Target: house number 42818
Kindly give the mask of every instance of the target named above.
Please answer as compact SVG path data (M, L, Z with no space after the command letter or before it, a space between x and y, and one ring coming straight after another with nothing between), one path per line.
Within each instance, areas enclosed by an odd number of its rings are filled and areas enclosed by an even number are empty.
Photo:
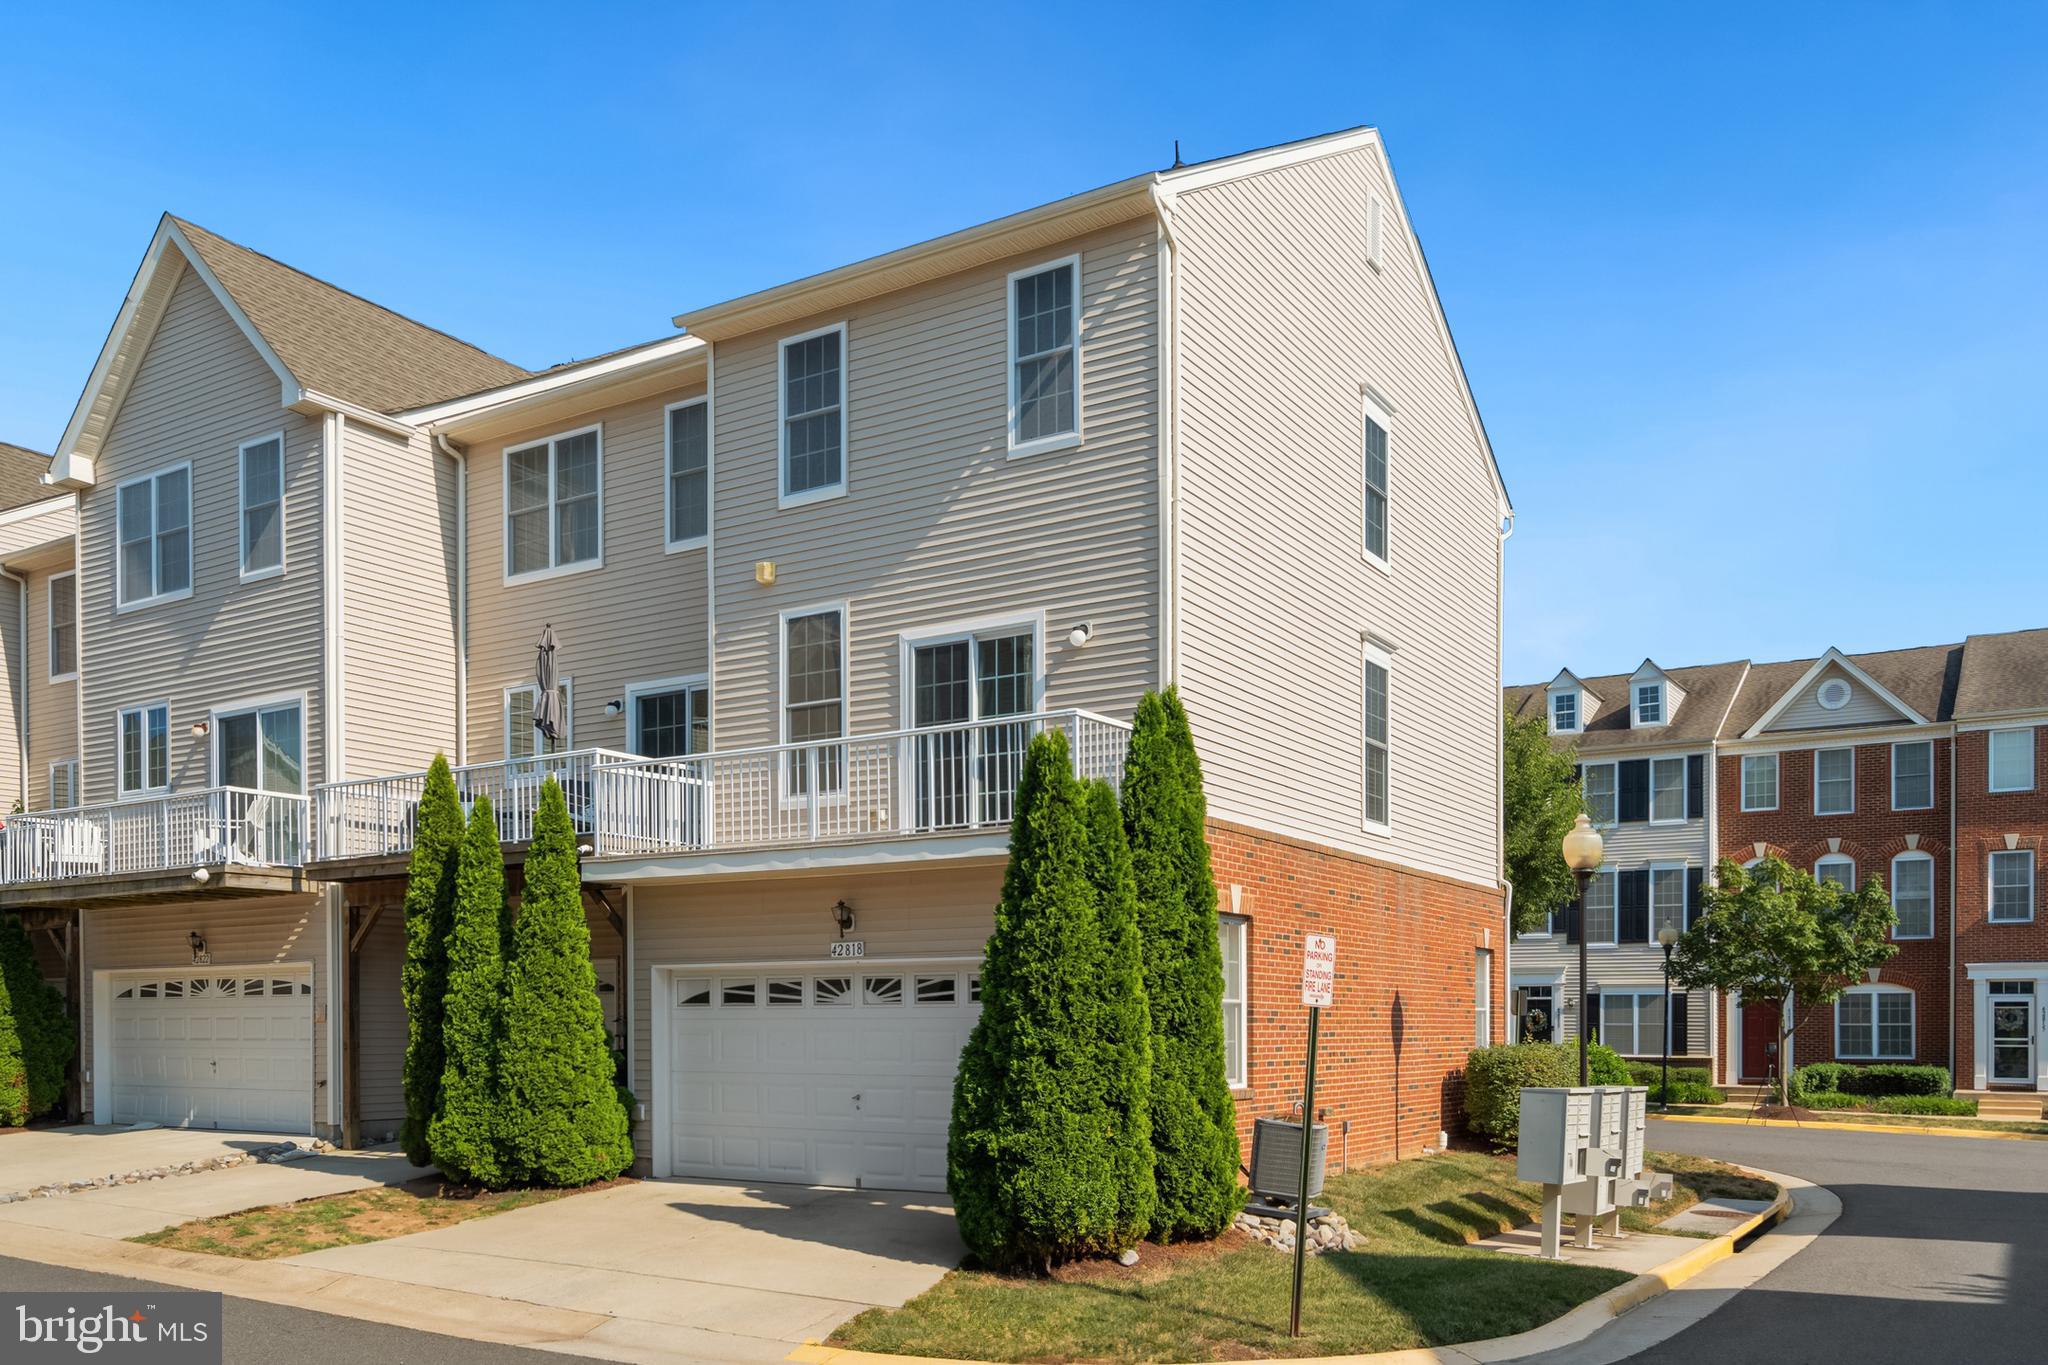
M864 940L839 940L831 943L829 947L829 956L834 959L864 958L865 948Z

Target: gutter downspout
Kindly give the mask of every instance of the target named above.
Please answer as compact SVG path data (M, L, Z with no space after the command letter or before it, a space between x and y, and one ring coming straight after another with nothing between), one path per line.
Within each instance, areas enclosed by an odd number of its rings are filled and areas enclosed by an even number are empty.
M1161 230L1161 286L1162 342L1160 362L1161 402L1158 474L1161 506L1159 567L1161 604L1161 645L1160 680L1162 687L1176 685L1179 675L1178 586L1178 466L1177 451L1179 404L1177 353L1178 314L1177 285L1179 249L1171 218L1171 200L1155 179L1150 192Z
M1702 875L1702 887L1713 876L1718 864L1718 743L1710 738L1706 757L1705 790L1705 821L1706 847ZM1719 1050L1715 1016L1720 1003L1716 993L1710 989L1704 995L1708 1067L1709 1078L1719 1077Z
M0 567L0 577L16 585L18 596L18 620L21 667L14 675L15 702L20 789L19 798L24 810L30 809L29 736L28 732L29 644L28 624L29 588L27 581L10 570Z
M1948 907L1949 922L1948 939L1948 1063L1953 1088L1963 1088L1957 1070L1957 1025L1959 1013L1956 1007L1958 994L1955 970L1958 950L1956 901L1958 848L1957 751L1960 732L1951 724L1949 790ZM1975 1088L1975 1058L1973 1029L1973 1069L1970 1088Z
M1516 1035L1517 1028L1512 999L1512 950L1515 937L1514 910L1514 884L1503 876L1505 929L1502 950L1501 995L1504 1027L1501 1035L1504 1042L1511 1043L1519 1041Z
M467 764L467 581L469 569L467 551L467 465L462 453L438 430L431 432L434 447L454 463L456 472L455 542L456 562L455 601L456 689L455 740L456 754L455 765L459 767Z

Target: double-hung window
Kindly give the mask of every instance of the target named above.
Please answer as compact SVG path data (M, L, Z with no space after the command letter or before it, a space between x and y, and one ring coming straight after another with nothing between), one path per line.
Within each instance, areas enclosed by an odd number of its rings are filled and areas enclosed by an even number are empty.
M1362 760L1362 798L1364 827L1370 832L1391 833L1390 794L1390 684L1391 656L1367 643L1363 648Z
M1741 810L1746 811L1772 811L1778 808L1779 760L1777 753L1746 755L1741 758Z
M1653 1056L1662 1054L1664 1046L1667 997L1661 993L1603 991L1600 996L1599 1042L1625 1056Z
M1988 735L1989 791L1996 793L2032 791L2035 784L2035 730L2031 727L1991 731Z
M835 794L843 790L843 746L825 743L845 736L845 617L843 607L784 615L782 619L782 730L785 743L806 746L789 751L784 768L784 790L787 795Z
M1814 870L1815 881L1832 882L1846 892L1853 892L1856 888L1856 865L1853 858L1838 854L1823 857L1816 862Z
M302 714L300 702L293 700L217 713L213 721L217 729L216 754L218 785L279 794L303 795Z
M1227 1083L1235 1088L1246 1084L1248 1019L1247 966L1248 921L1240 916L1226 914L1219 917L1219 935L1223 973L1222 1009Z
M1576 733L1579 729L1579 694L1575 692L1561 692L1552 697L1552 730L1556 733Z
M1585 942L1592 946L1610 946L1616 943L1617 925L1617 873L1611 869L1603 869L1593 874L1587 884L1582 910L1582 932Z
M667 548L676 549L702 544L708 536L710 496L710 444L708 399L700 398L672 405L666 410Z
M1363 402L1363 432L1362 439L1363 553L1367 559L1383 567L1390 563L1389 431L1393 422L1388 411L1368 395Z
M1644 726L1656 726L1664 723L1664 706L1663 687L1661 683L1649 683L1636 686L1634 690L1636 714L1634 724Z
M1897 919L1891 935L1895 939L1930 939L1934 932L1934 865L1930 854L1908 851L1897 856L1891 862L1891 898Z
M1932 741L1896 742L1892 747L1892 809L1897 810L1929 810L1934 805Z
M1911 1061L1914 1055L1914 996L1910 990L1858 987L1846 991L1836 1001L1836 1053L1837 1057Z
M168 708L164 702L122 710L118 716L119 794L123 797L166 791L169 785Z
M1819 815L1853 814L1855 804L1855 751L1852 747L1814 750L1814 814Z
M1650 788L1651 794L1650 819L1651 823L1675 823L1684 821L1686 809L1686 760L1682 757L1652 759L1650 767Z
M1079 257L1018 272L1009 276L1010 399L1009 452L1018 454L1069 446L1079 441L1080 419L1077 306Z
M1582 794L1590 819L1595 825L1610 826L1617 822L1618 812L1617 779L1617 764L1610 762L1592 763L1582 766Z
M709 749L710 703L708 685L703 678L685 678L630 686L627 701L630 719L632 751L642 757L660 759L703 753Z
M122 482L117 487L117 602L124 608L189 596L191 592L191 464L184 463Z
M1651 942L1658 942L1658 932L1667 927L1677 934L1683 934L1686 928L1686 868L1681 865L1653 865L1651 869L1651 913L1649 929Z
M2017 923L2031 921L2034 917L2035 879L2035 854L2031 849L1994 851L1990 856L1989 874L1990 886L1989 921L1996 923Z
M602 429L591 427L505 450L506 577L516 580L574 568L596 566L602 558Z
M846 490L845 408L845 324L839 324L781 342L778 396L780 428L780 503L785 506L843 494Z
M78 670L77 650L78 634L76 578L75 570L51 575L47 581L48 649L48 677L51 682L67 681L76 677Z
M240 576L245 580L284 572L284 532L283 435L279 433L242 444L239 449L240 528Z

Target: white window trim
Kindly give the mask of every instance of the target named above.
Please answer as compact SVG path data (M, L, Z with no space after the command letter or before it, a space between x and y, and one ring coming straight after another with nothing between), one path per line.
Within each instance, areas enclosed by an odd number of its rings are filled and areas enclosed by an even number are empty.
M627 750L636 755L641 754L637 701L640 696L701 689L709 693L709 673L694 674L630 682L624 688L623 701L627 724ZM689 719L692 727L697 719L693 709ZM699 751L692 750L688 756L697 757ZM707 736L707 747L703 752L710 752L710 744Z
M1079 252L1011 272L1006 279L1007 458L1018 458L1070 448L1082 444L1085 416L1082 398L1082 261ZM1018 280L1066 266L1073 270L1073 325L1069 348L1073 354L1075 430L1027 442L1018 442L1019 398L1017 379L1016 320L1016 285ZM845 348L842 340L842 364Z
M1917 1055L1917 994L1909 988L1885 983L1852 986L1837 997L1834 1009L1834 1057L1854 1060L1894 1062L1911 1062ZM1902 1054L1885 1054L1880 1051L1881 1024L1876 997L1884 995L1905 995L1912 1003L1910 1014L1910 1040L1908 1050ZM1872 996L1869 1051L1864 1052L1847 1052L1842 1045L1841 1001L1852 995Z
M284 575L288 559L285 478L285 459L286 449L284 431L278 431L243 442L238 447L237 472L238 574L241 582L259 581ZM276 441L278 449L279 496L277 501L279 528L279 559L277 565L253 570L248 568L249 543L247 534L246 467L248 452L253 448L267 444Z
M1583 693L1576 690L1565 690L1549 694L1550 730L1552 734L1575 734L1582 733L1584 728ZM1574 724L1568 727L1558 725L1556 720L1557 702L1566 696L1573 699Z
M850 486L851 460L850 383L850 355L845 320L806 332L784 337L777 341L777 378L776 399L778 456L776 474L778 508L789 508L846 496ZM840 480L836 483L796 493L788 492L788 473L787 350L791 345L836 332L840 339L839 388L839 410L841 418Z
M1609 938L1597 941L1586 932L1589 921L1586 903L1582 898L1580 908L1580 937L1589 951L1619 948L1619 869L1610 863L1596 870L1589 879L1587 889L1589 893L1593 881L1604 876L1610 878L1612 888Z
M1666 827L1684 824L1687 820L1687 789L1689 781L1689 759L1685 756L1667 756L1648 759L1649 767L1646 779L1647 785L1650 817L1646 824ZM1678 789L1680 814L1674 818L1657 819L1655 815L1657 791L1656 776L1658 763L1677 763L1679 770ZM1618 789L1617 785L1617 815L1618 811Z
M1363 639L1360 643L1361 658L1360 673L1360 804L1361 827L1365 833L1391 838L1394 809L1394 740L1395 736L1394 671L1391 652ZM1365 753L1371 742L1367 737L1368 699L1365 667L1367 663L1375 664L1385 671L1387 678L1386 692L1387 736L1385 744L1387 785L1387 821L1376 821L1367 817L1370 801Z
M2035 737L2035 726L1991 730L1987 732L1986 765L1987 792L1996 794L2030 792L2036 789L2038 782L2034 750L2038 742ZM2024 734L2029 754L2029 782L2024 786L2011 786L2003 787L1993 784L1992 777L1995 770L1992 760L1992 749L1999 735L2007 735Z
M193 516L197 500L191 477L192 464L189 460L174 463L120 481L115 485L114 552L116 576L115 613L119 614L190 598L193 592L194 568L194 535ZM159 592L147 597L125 600L125 570L119 511L121 490L138 483L149 482L179 470L185 471L187 478L187 586L169 593ZM156 524L155 494L152 488L151 501L152 531L152 574L154 578L154 545L160 532Z
M2038 856L2033 849L1994 849L1986 856L1986 924L2011 925L2032 923L2037 919L2038 870ZM2002 855L2025 855L2028 873L2027 884L2027 915L2023 918L1999 918L1994 915L1995 899L1994 867L1997 856Z
M1394 541L1393 522L1392 472L1395 464L1395 436L1392 408L1368 386L1361 385L1361 415L1359 424L1360 526L1360 555L1364 562L1386 573L1392 573L1391 553ZM1367 418L1377 422L1387 436L1386 485L1380 490L1386 502L1386 528L1387 554L1383 556L1374 553L1365 543L1366 527L1365 506L1369 488L1365 447Z
M1474 1046L1485 1047L1492 1045L1492 996L1491 983L1493 951L1489 948L1476 948L1474 952L1475 977Z
M122 801L148 799L163 795L170 790L170 777L175 761L172 751L173 732L168 699L160 699L117 709L114 760L118 799ZM157 709L165 710L166 756L165 784L158 786L126 787L122 750L122 733L127 716L138 714L144 715L143 746L143 777L147 779L147 713Z
M75 681L79 678L79 646L81 635L79 628L82 610L78 595L77 571L73 569L50 574L46 582L45 606L46 610L45 632L47 680L51 685ZM54 603L54 586L59 579L72 579L72 591L73 669L64 673L55 672L56 655L54 636L57 619Z
M1668 1042L1671 1029L1671 995L1660 989L1632 987L1602 988L1595 996L1600 1002L1600 1017L1596 1022L1600 1044L1614 1049L1619 1055L1636 1057L1657 1056L1656 1052L1646 1052L1638 1046L1641 1042L1641 1023L1644 1013L1640 1003L1645 998L1663 1001L1663 1027ZM1631 1048L1625 1051L1615 1047L1606 1030L1606 1001L1619 998L1631 998Z
M1237 1035L1240 1055L1231 1056L1226 1048L1226 1085L1233 1090L1244 1090L1248 1084L1249 1032L1250 1019L1249 998L1249 917L1225 912L1219 916L1219 934L1234 929L1239 935L1237 998L1236 1010L1239 1027ZM1231 984L1226 976L1223 1006L1229 1008L1228 989Z
M788 732L788 624L794 619L837 612L840 620L841 682L840 698L842 731L838 742L850 741L852 726L850 687L852 644L850 604L848 599L839 600L783 610L777 616L776 703L778 744L794 744ZM782 806L803 804L814 797L790 790L788 780L789 764L779 758L776 763L777 797ZM847 800L846 784L843 780L839 790L814 793L820 805ZM809 741L815 744L831 741Z
M1888 886L1895 908L1899 866L1906 862L1923 863L1929 866L1929 902L1928 932L1924 934L1902 934L1895 923L1890 937L1895 941L1915 941L1932 939L1935 935L1935 924L1938 917L1938 893L1932 855L1926 852L1909 850L1893 856L1890 863Z
M294 706L298 709L300 738L300 781L298 795L305 796L309 790L311 757L307 750L309 694L305 690L271 695L214 706L209 710L208 787L220 786L220 747L223 735L222 721L229 717Z
M498 528L503 542L502 585L511 586L603 569L605 556L605 446L602 422L557 432L542 438L506 445L501 451L501 512ZM557 444L562 441L593 432L597 439L596 461L597 549L595 558L560 564L553 562L558 547ZM548 567L515 573L513 569L513 541L510 525L510 456L544 446L547 450Z
M1779 753L1770 753L1742 755L1738 774L1740 809L1745 812L1774 811L1778 809L1782 798L1781 784L1782 766ZM1751 762L1760 762L1768 759L1773 768L1773 803L1767 806L1749 804L1747 774Z
M1847 886L1848 892L1854 892L1857 886L1858 867L1855 859L1852 855L1837 853L1829 853L1817 858L1812 870L1816 882L1822 879L1821 869L1824 864L1837 863L1847 863L1849 867Z
M707 394L669 404L663 408L663 478L662 487L664 515L665 551L671 553L708 547L714 495L713 478L715 454L713 450L709 406L710 400ZM698 536L677 538L673 521L672 485L674 476L673 415L677 410L694 406L706 407L705 487L706 491L706 533Z
M1599 819L1588 810L1589 817L1597 828L1608 829L1616 827L1619 823L1619 805L1618 760L1600 760L1592 762L1582 762L1580 778L1582 796L1584 792L1586 775L1594 768L1607 768L1613 770L1613 781L1610 787L1614 805L1614 818L1604 821Z
M547 755L519 756L512 752L511 736L514 731L510 697L516 692L537 690L536 682L528 680L506 685L501 690L501 717L505 730L503 739L504 759L507 764L531 762ZM556 680L564 695L563 720L563 735L557 753L567 753L574 749L574 684L572 676L565 675ZM531 713L529 708L525 729L532 730Z
M1658 679L1648 682L1630 682L1631 728L1664 728L1669 722L1668 689L1664 680ZM1659 718L1655 720L1643 719L1641 691L1655 688Z
M51 799L50 809L59 810L76 808L81 802L80 780L82 775L80 761L76 756L51 761L47 766L47 786ZM68 804L59 805L56 800L56 774L58 770L67 767L71 770L70 785L72 799Z
M1032 681L1032 704L1024 714L1037 714L1045 703L1046 612L1040 611L998 615L936 625L898 633L899 674L901 685L899 717L901 729L914 729L915 699L914 659L917 648L961 640L972 642L978 637L1029 630L1033 634ZM978 658L970 661L970 670L976 682L979 677ZM970 706L979 708L978 687L970 699ZM977 715L968 723L973 724L988 718Z
M1857 795L1855 746L1837 746L1816 747L1812 752L1812 812L1817 817L1829 817L1850 816L1856 813ZM1820 782L1820 757L1822 753L1847 752L1851 758L1849 769L1850 803L1844 811L1823 811L1819 804Z
M1890 784L1891 810L1896 811L1930 810L1935 806L1934 795L1935 781L1933 744L1931 740L1902 740L1893 742L1890 748ZM1899 768L1898 763L1899 751L1903 748L1924 746L1928 754L1928 801L1920 805L1901 805L1898 801Z
M1676 873L1679 886L1676 929L1681 934L1685 933L1688 904L1686 875L1690 866L1683 861L1664 860L1651 862L1648 866L1649 878L1647 909L1647 919L1651 947L1657 947L1657 886L1660 873ZM1618 888L1617 884L1617 929L1618 925Z

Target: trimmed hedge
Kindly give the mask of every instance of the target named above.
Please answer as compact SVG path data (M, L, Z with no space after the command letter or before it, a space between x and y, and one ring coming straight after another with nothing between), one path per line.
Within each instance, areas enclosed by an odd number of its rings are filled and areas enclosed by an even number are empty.
M1519 1092L1526 1087L1574 1087L1578 1081L1578 1055L1576 1043L1521 1043L1471 1049L1465 1069L1464 1103L1468 1129L1504 1147L1514 1146L1519 1134ZM1612 1049L1596 1043L1588 1049L1588 1083L1596 1085L1627 1085L1633 1083L1626 1065Z
M30 939L16 914L0 913L0 1125L24 1123L30 1118L57 1108L64 1102L66 1076L77 1045L77 1031L60 994L43 980Z
M1797 1093L1792 1096L1793 1102L1811 1109L1821 1110L1854 1109L1862 1107L1862 1102L1858 1097L1832 1091Z
M1832 1093L1873 1097L1900 1096L1944 1097L1952 1094L1952 1080L1947 1070L1939 1066L1884 1063L1861 1066L1836 1062L1821 1062L1798 1067L1793 1074L1791 1090L1794 1098L1808 1101L1819 1095Z
M1669 1073L1673 1089L1688 1085L1711 1086L1713 1082L1709 1070L1703 1067L1672 1066ZM1655 1088L1662 1084L1662 1069L1659 1063L1634 1062L1626 1064L1633 1084Z
M1726 1102L1725 1092L1702 1082L1679 1082L1674 1076L1668 1101L1661 1087L1655 1084L1649 1086L1648 1102L1653 1105L1664 1103L1699 1105L1718 1105Z
M1953 1116L1977 1116L1979 1103L1974 1099L1918 1094L1879 1097L1870 1101L1867 1106L1870 1112L1891 1114Z

